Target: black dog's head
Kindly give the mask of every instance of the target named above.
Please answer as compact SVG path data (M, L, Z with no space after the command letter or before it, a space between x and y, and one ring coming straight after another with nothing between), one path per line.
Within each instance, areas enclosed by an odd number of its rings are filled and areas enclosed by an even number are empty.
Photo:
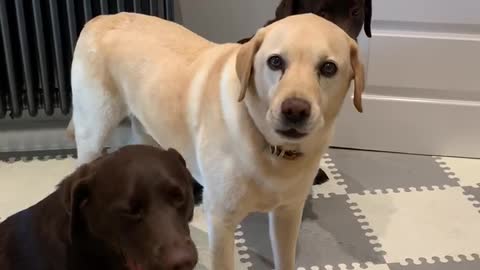
M343 29L354 39L358 37L363 25L367 36L371 38L371 32L372 0L282 0L276 11L276 16L275 21L279 20L288 16L296 14L309 13L314 13L334 23Z
M356 40L363 26L367 36L371 38L372 0L282 0L276 10L275 17L273 20L267 22L267 25L292 15L307 13L313 13L322 17L334 23L348 33L350 37ZM245 39L238 42L244 43L250 39Z
M98 245L110 250L106 253L121 259L128 270L192 270L197 263L197 252L191 239L188 224L193 215L192 177L186 167L185 162L179 153L172 149L166 151L147 146L128 146L110 154L106 155L89 164L81 166L61 184L60 188L67 211L70 216L70 235L73 247L77 243L83 243L88 239L95 239Z

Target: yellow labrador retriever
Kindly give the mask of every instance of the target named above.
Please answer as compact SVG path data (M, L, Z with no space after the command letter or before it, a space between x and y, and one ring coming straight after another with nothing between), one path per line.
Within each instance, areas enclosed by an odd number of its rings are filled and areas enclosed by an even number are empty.
M258 30L254 37L246 44L216 44L206 40L177 24L153 17L137 14L121 13L95 18L87 24L80 35L74 55L72 70L73 103L74 109L70 130L74 133L78 149L78 164L91 161L101 154L103 144L113 129L128 115L132 115L160 145L177 149L184 156L193 175L204 187L204 206L209 226L209 238L214 270L233 270L234 246L234 230L245 216L254 211L269 212L271 237L276 270L294 270L296 245L303 207L319 163L332 135L334 121L353 79L355 84L354 105L361 112L361 96L364 86L364 72L360 62L356 43L340 28L320 17L310 14L291 16Z

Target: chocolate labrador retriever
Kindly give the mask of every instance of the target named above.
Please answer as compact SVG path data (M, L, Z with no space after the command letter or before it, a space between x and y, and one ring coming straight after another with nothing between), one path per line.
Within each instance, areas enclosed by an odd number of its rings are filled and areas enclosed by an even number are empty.
M188 224L193 214L193 196L191 188L192 177L185 166L185 162L178 152L172 149L164 150L148 146L126 146L125 147L80 167L60 183L57 190L37 204L10 217L0 224L0 270L73 270L78 269L103 270L192 270L198 261L196 249L190 237Z

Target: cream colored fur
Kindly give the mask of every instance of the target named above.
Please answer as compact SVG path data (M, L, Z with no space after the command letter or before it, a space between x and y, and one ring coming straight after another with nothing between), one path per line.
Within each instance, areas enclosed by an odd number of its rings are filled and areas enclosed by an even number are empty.
M310 14L291 16L259 30L253 39L245 44L216 44L206 40L177 24L144 15L121 13L116 15L98 17L87 23L78 40L72 65L73 115L70 131L74 130L78 151L78 164L88 162L99 156L106 139L123 118L131 116L136 122L138 137L151 135L155 142L164 147L174 147L183 155L193 175L204 187L204 205L209 226L209 238L213 259L212 270L233 270L234 244L234 230L244 217L252 212L270 212L270 231L276 270L294 270L296 244L303 207L321 158L332 136L334 121L353 79L355 80L355 105L360 111L364 76L362 66L358 60L357 45L337 26L317 16ZM288 139L274 131L282 126L280 107L282 102L289 97L301 97L311 104L312 114L302 131L309 134L301 139ZM302 152L303 156L295 160L283 159L270 154L268 145L276 145ZM271 70L266 63L271 54L280 54L288 61L285 72ZM337 74L330 78L319 75L318 66L327 59L335 62L339 68Z

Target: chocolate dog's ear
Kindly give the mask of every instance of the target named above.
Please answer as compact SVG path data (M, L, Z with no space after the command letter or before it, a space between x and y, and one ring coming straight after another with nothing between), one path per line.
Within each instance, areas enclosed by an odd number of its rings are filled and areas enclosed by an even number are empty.
M177 157L177 159L181 161L184 166L186 166L186 162L182 155L175 149L174 148L170 148L166 151L173 154Z
M81 230L85 224L83 224L83 220L80 213L81 209L86 205L90 193L89 184L93 178L89 165L81 165L75 172L68 176L64 180L60 185L60 189L62 197L62 201L65 209L70 219L69 223L70 231L69 235L71 241L75 234Z
M351 40L351 50L350 54L352 70L353 70L354 90L354 105L358 112L363 112L362 103L362 95L364 91L365 85L365 73L363 65L360 60L359 49L358 51L358 46L355 41Z
M240 102L245 98L251 79L253 67L255 56L261 45L263 41L264 37L264 28L260 28L251 40L246 43L242 45L236 57L236 72L240 82L240 92L238 100Z
M371 29L372 11L372 0L365 0L365 13L364 29L366 36L370 38L371 36Z

